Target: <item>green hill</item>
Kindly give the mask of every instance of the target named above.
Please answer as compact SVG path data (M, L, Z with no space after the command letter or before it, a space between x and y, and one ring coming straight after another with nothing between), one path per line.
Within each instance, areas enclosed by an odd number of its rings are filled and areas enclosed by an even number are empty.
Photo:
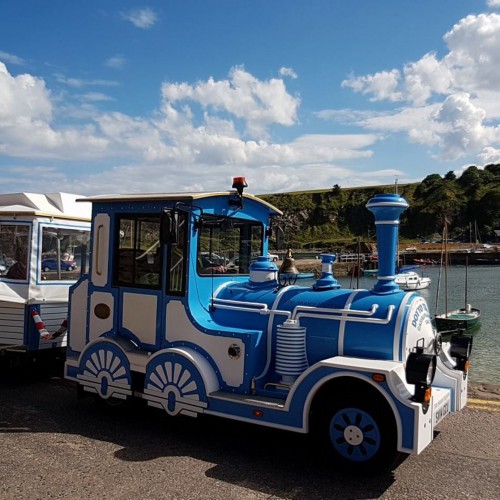
M439 238L442 233L445 216L449 222L449 234L451 238L463 241L470 241L472 227L477 226L481 241L496 241L494 231L500 228L500 164L493 164L481 169L471 165L458 179L453 172L448 172L444 177L438 174L429 175L420 183L397 185L398 192L410 203L410 208L404 212L401 220L400 235L402 241L414 241ZM395 191L395 185L374 186L355 188L343 188L336 185L329 189L263 195L259 196L282 210L284 214L280 224L285 231L285 244L294 248L323 248L344 246L357 240L374 241L375 231L372 214L365 207L368 200L376 194Z

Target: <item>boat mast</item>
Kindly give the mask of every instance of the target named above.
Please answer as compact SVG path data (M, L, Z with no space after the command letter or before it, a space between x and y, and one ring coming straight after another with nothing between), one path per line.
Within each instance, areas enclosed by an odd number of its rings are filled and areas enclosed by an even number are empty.
M449 313L448 308L448 252L447 248L448 236L448 222L446 216L445 219L443 233L444 248L445 272L445 312L447 318Z
M468 293L468 255L466 255L465 272L465 299L464 310L467 311Z

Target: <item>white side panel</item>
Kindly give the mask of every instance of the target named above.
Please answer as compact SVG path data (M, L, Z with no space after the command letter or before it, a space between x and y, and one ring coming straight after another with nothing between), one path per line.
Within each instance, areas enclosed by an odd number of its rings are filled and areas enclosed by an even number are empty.
M23 304L0 301L0 344L7 345L23 345L24 341L24 321L25 305Z
M127 329L137 337L142 343L152 344L156 344L156 333L157 327L156 323L157 313L157 305L158 297L155 295L151 295L135 293L123 293L123 305L122 309L123 313L122 322L123 327Z
M208 335L196 329L188 317L182 303L178 301L170 301L167 306L167 340L171 342L180 341L190 342L201 347L211 356L220 372L223 379L227 385L234 387L239 387L243 382L245 354L245 346L242 340L237 338L212 335ZM239 358L235 359L231 359L228 354L228 349L233 344L239 346L241 354Z
M92 253L92 281L95 286L106 286L107 284L109 257L109 241L110 219L109 214L99 214L95 217L94 224L93 242Z
M103 334L113 329L114 305L114 299L112 293L100 292L94 292L90 299L89 324L89 343ZM110 313L108 317L104 319L98 318L95 314L95 307L99 304L104 304L108 306L110 310Z
M86 344L87 299L88 289L88 281L86 280L81 282L73 292L72 296L70 313L71 315L69 327L69 341L71 349L78 352L82 351Z

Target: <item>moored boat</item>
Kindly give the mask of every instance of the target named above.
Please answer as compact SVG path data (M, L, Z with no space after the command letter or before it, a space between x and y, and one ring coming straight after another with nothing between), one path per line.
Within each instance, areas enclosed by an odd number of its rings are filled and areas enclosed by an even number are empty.
M411 290L415 290L424 289L429 287L431 283L431 278L423 276L421 276L417 273L413 271L408 271L401 273L397 274L394 281L402 289L406 291Z
M442 263L444 260L445 280L445 312L440 314L435 314L434 321L437 331L442 333L459 329L464 330L469 330L474 329L479 325L480 315L480 309L471 307L468 301L468 259L466 256L465 275L465 283L464 290L465 296L464 307L453 310L448 310L448 263L447 240L447 222L446 219L443 231L443 254ZM436 305L438 301L440 283L438 283L438 290L436 298Z
M480 315L480 310L476 308L472 308L469 303L467 306L456 310L441 314L435 316L435 324L438 331L442 332L450 330L462 329L467 330L473 329L479 325Z

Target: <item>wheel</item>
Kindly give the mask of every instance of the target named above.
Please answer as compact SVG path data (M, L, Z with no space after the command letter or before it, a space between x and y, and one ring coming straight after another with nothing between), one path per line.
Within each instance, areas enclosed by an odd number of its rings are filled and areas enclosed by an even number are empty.
M144 387L144 399L152 406L164 409L171 417L180 414L192 416L202 413L207 406L207 399L205 386L197 367L188 359L176 353L167 352L154 358L147 366Z
M77 376L78 382L84 387L86 391L105 401L108 406L115 406L128 398L132 394L131 387L131 377L130 364L125 353L116 345L107 341L101 341L91 345L86 349L81 357L79 372Z
M43 272L49 272L50 270L50 268L49 267L45 267L43 270L45 271Z
M67 269L68 271L72 271L73 270L73 266L68 266Z
M322 428L322 439L328 443L329 450L335 461L345 468L355 472L374 473L388 468L395 460L398 455L396 447L396 427L394 419L390 410L376 398L372 397L368 394L361 393L356 397L348 396L324 409L324 414L320 421Z

